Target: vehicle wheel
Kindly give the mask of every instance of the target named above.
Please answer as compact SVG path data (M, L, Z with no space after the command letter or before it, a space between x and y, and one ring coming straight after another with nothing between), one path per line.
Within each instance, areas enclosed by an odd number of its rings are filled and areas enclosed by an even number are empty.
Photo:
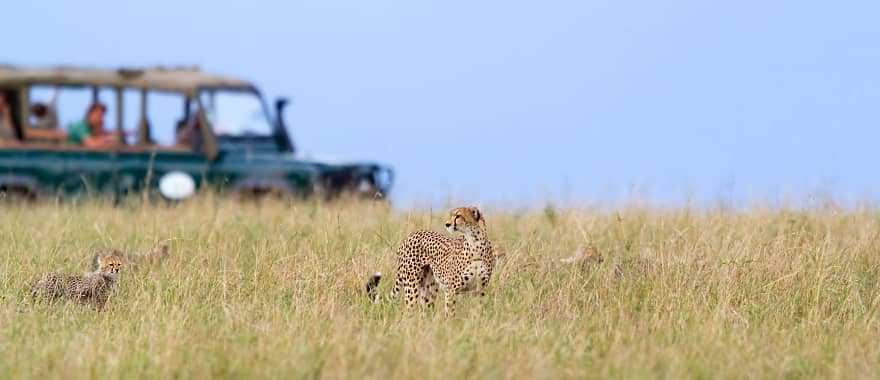
M254 201L258 202L265 199L286 200L292 198L292 194L288 191L280 188L271 187L269 188L244 188L239 190L236 195L239 200L244 201Z
M12 186L2 186L0 189L0 201L12 203L27 202L32 202L36 200L36 193L26 187Z

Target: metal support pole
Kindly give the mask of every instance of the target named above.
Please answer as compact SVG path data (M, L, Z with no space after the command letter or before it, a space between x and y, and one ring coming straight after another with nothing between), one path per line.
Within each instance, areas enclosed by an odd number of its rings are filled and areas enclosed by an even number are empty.
M149 131L149 123L147 118L148 104L148 98L147 100L148 93L146 89L142 89L141 93L140 112L140 116L138 126L138 139L137 144L142 145L150 144L151 142Z
M30 111L29 86L22 86L18 91L19 115L18 125L20 126L20 136L22 141L26 140L28 131L30 127Z
M123 126L124 120L124 95L122 86L115 89L116 101L116 130L118 134L120 142L124 144L125 142L124 130Z

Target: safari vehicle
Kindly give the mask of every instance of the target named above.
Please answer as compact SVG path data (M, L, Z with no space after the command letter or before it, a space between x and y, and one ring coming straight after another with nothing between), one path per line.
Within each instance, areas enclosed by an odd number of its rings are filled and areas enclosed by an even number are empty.
M244 195L278 194L332 198L347 193L370 198L386 198L392 182L392 169L376 163L330 163L298 158L282 116L286 100L278 99L273 110L269 110L257 88L247 81L204 73L197 68L156 68L105 70L86 68L28 68L0 65L0 133L0 164L0 196L50 197L89 194L121 195L146 191L172 199L185 199L205 186ZM101 104L104 135L110 136L110 144L98 147L72 143L64 137L74 134L66 126L91 117L82 115L94 104Z

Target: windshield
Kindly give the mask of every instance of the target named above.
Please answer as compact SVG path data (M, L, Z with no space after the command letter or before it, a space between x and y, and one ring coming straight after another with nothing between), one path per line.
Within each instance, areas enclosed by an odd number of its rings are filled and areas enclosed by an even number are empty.
M226 137L271 136L273 130L261 99L257 94L249 92L221 91L209 90L200 93L202 103L206 109L206 116L217 136Z

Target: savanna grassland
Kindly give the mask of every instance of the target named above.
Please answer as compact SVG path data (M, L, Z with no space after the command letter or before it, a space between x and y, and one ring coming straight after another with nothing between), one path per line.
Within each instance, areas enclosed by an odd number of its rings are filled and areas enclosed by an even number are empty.
M395 263L394 247L407 233L419 228L441 229L446 210L401 212L382 204L342 202L329 204L272 202L244 204L207 197L180 205L36 204L0 207L0 376L5 378L206 377L267 378L606 378L610 377L793 378L880 378L880 213L876 210L715 210L626 208L610 211L549 209L524 212L484 209L490 236L507 253L484 300L467 295L458 302L458 316L447 320L441 310L407 310L398 303L369 304L361 288L369 274L379 270L386 274L380 292L390 292ZM89 268L92 251L112 247L143 253L162 241L170 244L172 255L163 264L122 273L118 288L102 313L76 303L32 304L25 291L29 282L45 271L83 272ZM594 246L605 261L581 266L559 262L581 247Z

